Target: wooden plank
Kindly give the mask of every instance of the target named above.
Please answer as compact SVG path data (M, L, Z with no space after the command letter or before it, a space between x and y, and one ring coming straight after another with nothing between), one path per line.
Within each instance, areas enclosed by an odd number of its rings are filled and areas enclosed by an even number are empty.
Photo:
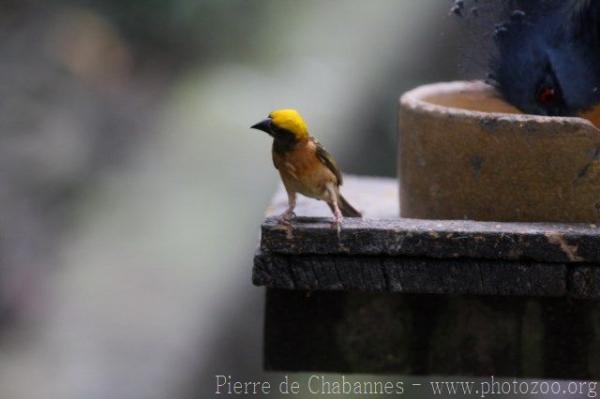
M344 194L364 212L364 219L345 219L339 236L331 227L328 208L322 203L304 198L299 199L297 218L290 228L280 225L276 217L268 217L262 225L261 249L266 252L293 254L325 254L415 256L434 258L460 258L502 260L530 260L548 263L600 263L600 228L593 224L523 223L482 222L462 220L440 220L406 219L397 216L398 199L395 179L367 178L348 176ZM278 214L286 208L285 194L280 190L269 208L268 215Z
M546 264L534 262L516 262L481 260L434 259L410 257L313 255L295 256L260 252L256 255L253 279L254 285L295 290L321 290L445 294L536 296L564 296L570 294L581 297L595 297L599 294L595 284L599 276L581 276L582 286L569 285L569 272L566 264ZM580 269L577 273L587 273ZM569 293L568 287L574 291Z
M583 298L600 298L600 229L593 225L575 224L480 222L473 221L404 219L397 216L398 206L397 183L394 179L347 176L344 194L366 215L364 219L346 219L340 233L331 228L329 210L324 203L301 197L298 204L298 217L290 228L280 225L274 215L286 208L286 196L280 188L268 211L268 216L262 226L261 244L256 256L253 277L254 284L274 288L309 290L343 290L385 292L491 295L568 296Z
M460 258L506 260L521 260L526 259L550 263L600 263L600 230L584 225L573 225L498 223L463 221L432 221L400 218L383 220L365 219L347 219L339 235L331 227L329 221L316 218L299 218L293 224L291 229L281 225L273 217L263 222L261 248L266 251L289 254L327 254L410 256L424 256L434 258Z

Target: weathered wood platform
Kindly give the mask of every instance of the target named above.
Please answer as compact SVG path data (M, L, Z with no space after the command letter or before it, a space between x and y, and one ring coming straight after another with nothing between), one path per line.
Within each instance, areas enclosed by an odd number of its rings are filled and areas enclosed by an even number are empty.
M591 378L600 375L600 269L600 229L593 225L534 224L403 219L398 217L399 206L396 179L348 177L342 191L349 200L364 213L364 219L345 219L340 235L330 226L331 216L325 204L301 198L297 210L298 217L290 230L278 224L275 216L284 211L287 201L283 190L277 193L262 227L261 243L254 261L253 282L267 288L264 368L271 370L498 376L561 378Z
M280 225L275 216L286 210L286 198L282 190L277 194L269 210L269 216L263 224L260 248L255 258L253 280L255 284L273 288L315 290L348 290L388 292L453 294L551 296L571 296L583 298L600 298L600 228L594 225L576 224L512 223L462 221L438 221L398 218L397 182L393 179L347 177L344 194L364 213L364 219L346 219L339 235L331 227L329 211L325 204L302 198L299 202L296 219L291 229Z

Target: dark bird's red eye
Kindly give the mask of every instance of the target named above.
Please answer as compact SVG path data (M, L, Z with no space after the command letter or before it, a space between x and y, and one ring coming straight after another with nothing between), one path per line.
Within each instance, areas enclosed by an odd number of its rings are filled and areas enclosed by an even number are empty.
M538 102L542 105L551 105L555 103L557 99L557 92L555 88L551 87L542 87L538 92L537 98Z

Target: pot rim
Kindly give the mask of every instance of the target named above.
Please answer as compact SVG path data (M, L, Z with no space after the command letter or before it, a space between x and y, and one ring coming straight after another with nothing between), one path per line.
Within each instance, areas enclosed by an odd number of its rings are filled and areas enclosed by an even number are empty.
M482 81L456 81L433 83L419 86L403 94L399 100L401 107L406 107L415 110L420 110L427 113L459 115L479 119L491 119L506 121L511 121L519 123L528 122L549 125L561 125L568 124L572 126L579 126L592 129L600 133L600 129L594 125L591 121L582 117L575 117L571 116L567 117L546 116L530 114L524 114L501 112L492 112L478 111L457 107L448 106L436 104L426 101L426 98L438 95L457 93L463 91L485 91L494 90L494 88Z

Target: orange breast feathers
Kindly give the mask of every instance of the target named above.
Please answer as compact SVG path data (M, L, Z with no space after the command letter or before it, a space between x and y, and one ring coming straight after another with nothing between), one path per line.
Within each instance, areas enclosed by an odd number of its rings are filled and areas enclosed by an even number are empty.
M287 190L293 192L297 192L309 197L325 200L329 197L326 185L332 182L335 186L339 186L336 176L326 165L321 162L316 153L316 144L310 140L300 141L292 150L281 153L273 152L273 161L279 172Z

